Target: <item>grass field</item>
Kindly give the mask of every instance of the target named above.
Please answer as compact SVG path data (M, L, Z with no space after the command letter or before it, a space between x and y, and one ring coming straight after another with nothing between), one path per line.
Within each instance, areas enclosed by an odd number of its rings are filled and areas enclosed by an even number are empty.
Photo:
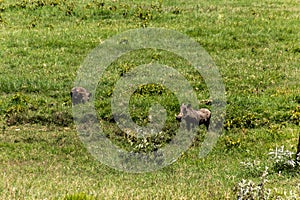
M252 199L300 199L300 180L299 165L293 164L300 130L300 14L300 5L298 0L275 0L257 1L253 0L229 1L193 1L189 0L131 1L85 0L81 1L61 0L0 0L0 175L0 199ZM206 158L198 158L201 141L205 135L205 129L201 127L193 145L173 164L155 172L135 174L118 171L102 164L91 156L79 139L72 117L72 103L69 94L77 75L77 71L88 54L103 41L128 29L154 27L175 30L195 40L210 54L222 76L226 90L227 103L224 130L216 145ZM156 138L147 138L147 145L141 146L143 141L130 137L118 129L112 121L112 114L109 106L114 85L120 76L138 65L155 61L175 68L186 78L197 93L199 102L209 99L207 88L201 76L185 61L168 52L147 49L142 51L137 51L120 58L109 67L98 84L95 104L99 121L105 127L106 133L112 141L123 148L135 151L152 151L154 147L167 144L178 126L173 116L179 112L179 104L172 93L159 85L140 86L131 99L131 116L138 125L146 125L149 105L154 102L163 104L168 112L167 122L160 140ZM277 157L269 152L276 151Z

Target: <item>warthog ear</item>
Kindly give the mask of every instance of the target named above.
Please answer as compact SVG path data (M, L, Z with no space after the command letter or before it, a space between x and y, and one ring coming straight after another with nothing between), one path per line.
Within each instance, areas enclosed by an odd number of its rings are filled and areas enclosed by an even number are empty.
M191 104L189 104L188 103L187 108L191 108Z
M92 95L92 93L89 93L88 97L91 97Z

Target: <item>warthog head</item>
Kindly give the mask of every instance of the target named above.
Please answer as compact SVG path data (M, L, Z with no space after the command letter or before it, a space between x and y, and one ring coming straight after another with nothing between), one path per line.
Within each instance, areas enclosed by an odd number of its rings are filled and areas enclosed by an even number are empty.
M72 88L72 89L70 93L72 100L73 105L80 104L80 103L84 103L90 100L90 98L92 95L92 94L88 92L85 88L81 87L76 87Z

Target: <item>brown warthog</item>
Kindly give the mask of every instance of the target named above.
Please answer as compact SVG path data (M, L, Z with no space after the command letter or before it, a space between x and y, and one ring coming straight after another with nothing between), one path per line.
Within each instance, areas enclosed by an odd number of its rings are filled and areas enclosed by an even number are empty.
M92 94L88 92L85 88L81 87L76 87L72 88L72 89L70 93L72 100L73 105L81 103L85 103L85 102L89 101L90 98Z
M186 121L186 125L188 130L191 130L191 124L193 128L198 125L204 124L208 130L210 123L211 113L208 109L204 108L202 108L198 110L194 110L189 103L188 105L182 104L180 107L180 112L176 117L177 120L180 121L183 119Z

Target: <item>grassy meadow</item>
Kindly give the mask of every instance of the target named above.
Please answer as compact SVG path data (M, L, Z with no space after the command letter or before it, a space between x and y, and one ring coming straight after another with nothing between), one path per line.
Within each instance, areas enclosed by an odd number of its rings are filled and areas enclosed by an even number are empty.
M300 199L300 169L295 157L300 129L300 4L298 0L272 0L258 1L254 0L226 1L159 0L155 1L95 0L74 1L70 0L0 0L0 199L176 199ZM192 145L176 162L158 171L137 174L118 171L100 163L90 154L79 138L73 120L70 92L79 69L87 55L103 41L128 29L154 27L175 30L195 40L209 53L219 70L226 88L227 106L223 132L213 150L204 158L198 158L201 142L206 135L204 127L200 127ZM104 127L106 135L116 144L127 150L147 152L169 143L179 125L173 116L179 112L179 104L173 93L159 84L142 85L132 96L130 110L133 121L142 126L148 123L148 114L151 103L156 102L164 106L168 114L165 127L159 139L155 136L142 140L121 131L114 122L110 107L111 97L114 85L119 78L138 65L156 62L170 66L179 71L189 82L198 96L199 103L208 108L203 102L209 99L209 93L201 75L184 60L169 52L149 49L132 52L120 58L109 66L100 80L95 95L95 107L97 111L99 123Z

